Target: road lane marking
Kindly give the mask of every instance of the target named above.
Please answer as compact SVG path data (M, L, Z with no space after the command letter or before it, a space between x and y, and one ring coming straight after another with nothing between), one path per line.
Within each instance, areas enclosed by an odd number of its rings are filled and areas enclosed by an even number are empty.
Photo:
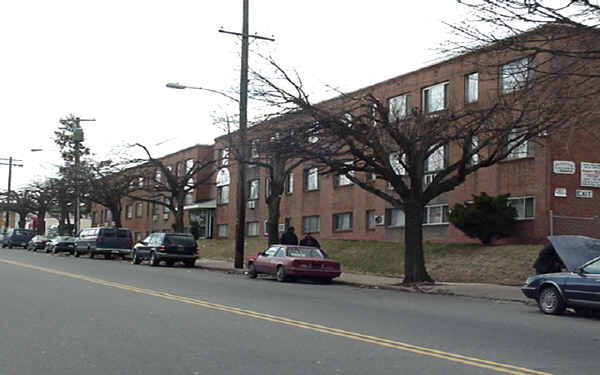
M95 278L80 274L76 274L4 259L0 259L0 262L89 282L95 284L162 298L168 300L180 302L211 309L295 327L359 341L445 360L504 373L516 375L553 375L550 373L521 367L443 351L406 343L325 326L314 323L306 322L269 314L262 313L226 305L218 304L199 299L175 295L173 294Z

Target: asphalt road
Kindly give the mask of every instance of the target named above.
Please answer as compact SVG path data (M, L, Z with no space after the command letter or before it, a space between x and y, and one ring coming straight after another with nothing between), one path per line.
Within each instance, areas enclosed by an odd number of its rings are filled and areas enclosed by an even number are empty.
M137 266L122 261L55 256L18 250L0 249L0 375L139 374L149 375L202 374L444 374L598 374L599 320L568 315L557 317L543 315L534 307L516 303L501 303L478 299L420 294L352 287L338 284L282 283L266 278L251 280L242 275L196 269Z

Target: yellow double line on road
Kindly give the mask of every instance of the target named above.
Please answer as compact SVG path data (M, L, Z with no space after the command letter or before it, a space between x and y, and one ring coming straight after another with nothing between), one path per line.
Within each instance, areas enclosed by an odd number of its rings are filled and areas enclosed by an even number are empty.
M253 311L210 302L198 299L180 296L172 294L99 279L81 275L4 259L0 259L0 262L89 282L91 283L158 297L165 299L189 304L249 317L323 333L369 343L381 346L414 353L467 365L515 375L553 375L547 372L539 371L516 366L443 351L363 334L329 327L321 325Z

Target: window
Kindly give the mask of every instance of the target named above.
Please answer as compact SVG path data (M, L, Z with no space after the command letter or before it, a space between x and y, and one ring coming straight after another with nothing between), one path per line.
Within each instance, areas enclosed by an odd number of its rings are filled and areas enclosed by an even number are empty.
M288 194L292 194L293 192L293 173L290 172L286 179L285 186L285 192Z
M191 171L194 166L195 160L190 158L185 161L185 172L186 174Z
M307 130L307 141L312 144L316 143L319 141L319 137L320 129L318 123L315 123L314 126Z
M437 84L423 89L423 104L424 112L429 113L444 110L448 108L449 82L445 82L443 83Z
M377 103L373 103L369 106L369 110L368 117L369 115L369 120L373 126L377 126L378 121L379 107Z
M185 195L184 200L184 205L190 205L194 203L194 190L192 189Z
M438 205L426 206L424 210L424 215L423 224L448 224L448 204L443 205Z
M389 227L404 227L405 225L405 215L402 209L393 208L395 209L389 209L388 212L388 219Z
M162 175L162 171L158 167L155 171L154 180L155 182L160 183L161 181Z
M334 180L335 186L345 186L350 185L353 183L348 177L348 175L353 176L354 176L354 171L349 171L345 174L340 174L336 175ZM346 165L351 165L353 164L350 160L349 162L345 162Z
M528 86L528 84L533 80L533 72L532 68L533 62L533 58L529 56L505 64L500 67L500 88L502 93L508 93L519 90Z
M128 219L132 219L133 217L133 206L131 205L126 205L126 218Z
M255 179L250 181L249 182L248 199L251 200L257 200L259 197L259 179Z
M425 163L425 172L431 172L440 170L444 168L446 163L445 155L447 154L446 149L446 145L442 145L437 148L427 159Z
M305 191L309 191L318 190L319 188L318 172L318 168L312 168L308 169L304 169L304 189Z
M534 151L533 147L535 145L531 142L526 140L524 142L523 138L527 133L527 129L513 129L508 137L507 149L511 150L505 159L516 159L530 157L534 156Z
M228 225L226 224L220 224L218 225L217 226L217 236L223 238L228 236Z
M140 177L142 176L138 177L138 187L143 188L144 184L144 177Z
M259 156L258 147L258 140L253 140L251 143L251 147L250 152L252 160L253 159L258 159L260 155Z
M230 178L228 169L222 167L217 174L216 180L217 192L217 204L225 204L229 203L229 190Z
M410 94L404 94L388 99L389 115L388 120L392 123L405 118L409 115L410 107L410 98L411 100Z
M265 180L265 197L268 198L271 196L272 187L271 184L271 179L270 177L266 177Z
M508 204L511 206L516 208L517 212L516 220L534 219L534 197L521 197L519 198L508 198Z
M471 140L471 150L474 150L478 148L479 146L479 140L477 136L473 136ZM476 152L472 154L471 159L471 165L476 165L479 161L479 153Z
M367 229L375 229L376 225L376 211L374 210L367 210L366 213L366 224Z
M401 157L399 152L392 152L394 153L390 153L389 158L390 165L395 173L398 175L405 175L406 171L403 164L407 163L406 162L406 155L404 154L403 153Z
M157 222L158 221L159 207L154 203L152 203L152 218L153 222Z
M165 213L169 213L170 211L168 205L170 205L171 201L169 197L164 197L163 203L164 202L166 204L163 209L164 214Z
M248 232L247 234L249 237L254 236L258 236L258 229L259 227L258 222L254 221L256 222L249 222L247 223L248 227Z
M143 213L143 204L142 202L138 202L137 204L136 202L135 216L139 218L142 217Z
M465 103L473 103L478 101L478 73L477 72L465 75Z
M320 232L320 216L305 216L307 217L303 217L303 233L316 233ZM286 227L287 229L287 224Z
M353 226L353 215L350 211L349 213L334 214L333 217L333 231L343 231L352 230Z

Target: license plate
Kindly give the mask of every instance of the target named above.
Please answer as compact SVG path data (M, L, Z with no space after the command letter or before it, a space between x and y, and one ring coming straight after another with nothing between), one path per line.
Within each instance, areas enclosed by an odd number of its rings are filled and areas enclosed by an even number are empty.
M113 250L112 253L115 254L119 254L120 253L119 250Z
M312 265L312 269L321 269L322 267L322 265L317 263L313 264Z
M21 246L26 246L26 244L28 243L25 242L21 243Z

